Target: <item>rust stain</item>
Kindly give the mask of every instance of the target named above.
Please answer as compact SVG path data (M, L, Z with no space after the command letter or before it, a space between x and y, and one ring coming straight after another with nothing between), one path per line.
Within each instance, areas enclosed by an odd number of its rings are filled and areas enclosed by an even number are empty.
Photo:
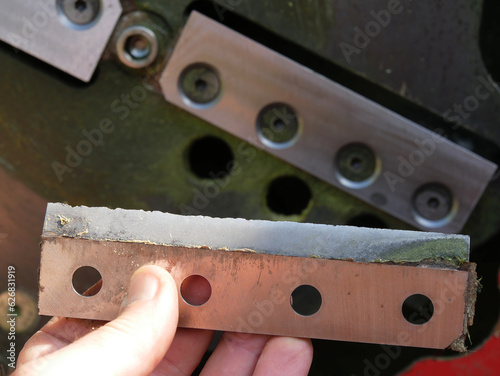
M208 279L212 287L212 295L204 305L195 307L187 304L180 298L180 326L185 327L263 333L291 336L438 348L444 348L453 343L459 343L464 334L464 322L469 322L465 302L471 270L463 271L432 266L406 265L379 263L358 263L350 261L318 259L260 254L241 251L218 251L209 249L155 245L126 242L109 242L60 237L51 242L45 242L43 251L48 260L58 260L57 264L48 262L42 265L41 280L44 290L40 292L40 307L43 314L70 316L82 318L110 320L116 317L131 274L141 265L156 264L169 271L179 287L187 276L198 273ZM66 283L69 270L63 265L80 265L93 264L101 271L103 278L101 291L91 298L77 297ZM429 322L416 331L401 315L401 304L410 294L423 294L442 307ZM311 316L298 315L291 307L289 294L300 285L311 285L321 292L322 302L321 309ZM384 328L374 327L370 317L383 307L384 310ZM409 343L402 343L398 337L401 332L408 332ZM445 282L450 280L456 281L452 292ZM62 304L60 297L63 293L68 298ZM449 302L451 292L458 297ZM332 322L343 323L333 329ZM439 298L447 290L446 299ZM276 301L271 300L277 296L284 298Z

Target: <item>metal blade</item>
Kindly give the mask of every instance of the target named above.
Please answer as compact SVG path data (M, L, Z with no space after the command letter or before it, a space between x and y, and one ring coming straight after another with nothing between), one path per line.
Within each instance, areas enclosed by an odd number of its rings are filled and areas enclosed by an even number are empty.
M469 236L396 230L361 228L349 226L337 226L317 224L224 218L224 219L199 216L184 216L166 213L119 209L76 207L55 203L48 203L44 227L44 235L67 236L96 240L127 241L166 245L234 250L249 249L258 253L293 256L335 259L347 259L357 261L375 261L416 262L427 259L441 258L450 262L469 261Z

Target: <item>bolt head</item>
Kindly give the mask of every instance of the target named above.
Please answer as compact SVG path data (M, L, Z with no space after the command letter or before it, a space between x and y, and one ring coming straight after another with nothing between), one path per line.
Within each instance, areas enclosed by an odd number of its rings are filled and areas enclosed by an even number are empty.
M65 17L74 24L81 26L87 25L93 22L97 17L100 11L101 5L99 0L58 0L57 3L60 10Z
M182 95L191 103L195 105L206 105L214 101L218 96L221 90L221 82L217 71L209 65L202 63L197 63L191 65L184 69L179 78L179 89Z
M451 193L448 188L441 184L434 183L432 184L427 184L419 188L414 194L413 201L414 207L418 215L427 220L432 221L438 221L447 217L452 210L453 204L453 198Z
M346 145L339 150L336 157L336 166L341 176L349 181L357 183L365 181L371 178L375 173L377 163L375 154L371 148L363 144L355 143Z
M300 122L294 109L289 105L282 103L273 103L263 108L258 115L257 120L257 128L258 134L262 142L268 146L276 148L287 147L295 140L299 132Z

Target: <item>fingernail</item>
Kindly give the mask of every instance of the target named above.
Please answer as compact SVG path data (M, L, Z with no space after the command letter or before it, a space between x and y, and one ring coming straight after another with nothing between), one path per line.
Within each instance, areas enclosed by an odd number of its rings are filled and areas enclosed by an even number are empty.
M157 277L144 271L140 271L132 276L127 294L122 304L120 311L121 311L126 307L137 301L144 301L151 300L155 295L158 290L159 286L159 281Z

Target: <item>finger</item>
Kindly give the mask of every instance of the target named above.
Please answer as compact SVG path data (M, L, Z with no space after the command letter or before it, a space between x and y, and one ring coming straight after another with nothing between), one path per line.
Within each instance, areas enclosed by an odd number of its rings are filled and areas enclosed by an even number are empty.
M167 353L158 365L151 376L170 375L191 375L198 365L203 357L213 337L214 331L192 329L178 328L172 344Z
M62 348L104 325L107 322L94 320L86 320L58 317L54 317L46 324L27 341L23 349L20 353L18 360L19 365L40 357L45 356Z
M157 266L147 266L141 268L132 276L125 307L119 317L58 351L46 356L44 360L47 366L42 374L47 375L65 374L80 375L98 374L113 375L149 375L164 356L173 339L178 321L178 301L176 285L169 273Z
M274 337L268 341L262 352L255 369L254 376L307 376L313 359L313 348L310 339L303 339L284 337Z
M45 356L64 347L103 325L107 322L104 321L76 319L60 317L53 317L37 332L28 340L19 355L18 360L18 364L26 363L39 357ZM102 287L102 278L97 283L84 292L83 295L93 296L99 292Z
M207 362L200 376L232 376L237 375L239 376L252 375L260 355L266 343L270 337L262 335L235 333L224 333L217 347Z

